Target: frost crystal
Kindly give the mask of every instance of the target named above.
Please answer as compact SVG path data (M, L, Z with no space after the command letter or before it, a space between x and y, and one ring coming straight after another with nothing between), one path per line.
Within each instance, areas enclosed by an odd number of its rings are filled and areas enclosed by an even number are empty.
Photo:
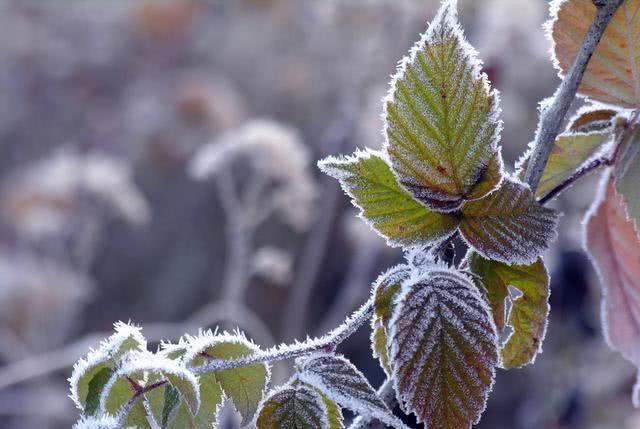
M78 422L74 424L73 429L114 429L118 428L119 421L116 417L109 415L101 415L99 416L91 416L89 417L85 416L81 418Z

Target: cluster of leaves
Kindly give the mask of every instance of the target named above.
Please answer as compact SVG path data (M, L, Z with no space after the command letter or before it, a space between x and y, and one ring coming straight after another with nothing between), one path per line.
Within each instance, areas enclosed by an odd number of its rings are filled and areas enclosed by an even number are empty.
M501 127L497 93L491 90L475 54L464 39L456 19L454 2L445 2L427 32L401 63L385 103L385 145L382 152L366 150L345 158L329 158L320 162L320 169L338 179L365 221L394 247L436 246L458 233L470 248L459 269L436 263L414 263L416 251L409 251L407 263L393 268L379 278L374 286L375 312L371 345L389 377L393 378L398 398L429 427L462 428L478 421L492 384L495 367L516 368L533 362L545 336L548 315L549 276L540 256L554 238L558 214L542 205L588 171L601 166L614 166L605 173L604 184L587 223L587 248L594 257L606 289L604 314L609 342L635 363L640 365L640 276L640 244L638 237L640 198L633 184L640 183L640 137L637 129L638 115L625 110L640 107L640 69L635 49L640 49L640 0L627 0L614 17L586 73L579 93L590 99L556 140L538 187L533 191L522 182L530 153L523 155L511 177L503 171L498 142ZM560 74L567 72L597 11L591 0L555 1L549 26Z
M555 238L558 213L542 206L528 186L504 171L499 142L501 127L498 93L491 89L473 49L467 43L458 24L454 2L445 2L426 33L401 63L385 102L385 145L383 151L364 150L345 158L327 158L318 164L323 171L338 179L362 216L391 245L407 249L407 263L389 269L374 283L373 351L394 383L397 396L408 412L413 412L427 427L466 428L479 420L492 386L496 367L513 368L532 362L540 349L545 332L548 312L549 278L540 256ZM470 249L460 269L437 260L437 246L459 233ZM517 297L509 292L510 286L520 291Z
M229 397L238 411L247 422L251 420L263 395L270 374L268 364L260 363L239 368L224 370L197 376L197 368L212 359L235 359L254 354L259 349L240 334L214 334L208 330L195 337L186 336L177 344L164 343L155 354L148 351L140 329L127 324L118 323L112 336L105 340L97 350L92 351L75 366L70 381L72 398L84 415L83 419L77 424L78 428L100 428L123 427L154 428L210 428L215 421L218 410L225 397Z
M556 141L539 184L534 190L522 182L530 153L525 154L510 175L504 169L499 142L501 127L498 92L491 89L476 54L465 39L457 20L455 0L446 0L427 31L401 63L384 103L385 143L382 151L364 150L347 157L331 157L319 162L320 169L338 180L364 220L392 246L403 247L407 261L384 272L373 284L372 349L392 383L401 407L431 428L466 429L480 420L498 368L511 369L532 363L541 350L549 312L549 277L541 256L554 240L559 214L543 205L589 171L605 166L601 188L586 221L586 247L593 257L605 289L603 314L608 343L640 367L640 199L634 187L640 180L640 56L640 0L626 0L611 21L579 88L588 101ZM342 407L398 428L403 426L354 364L328 347L325 352L308 354L298 359L294 376L285 384L266 393L271 356L240 335L207 333L162 346L158 352L150 353L139 330L119 323L115 334L76 365L71 380L72 398L84 414L76 428L211 428L225 397L230 399L246 425L253 421L258 428L343 428ZM549 29L556 65L562 75L568 71L597 8L591 0L554 1ZM468 245L467 255L457 264L441 257L443 247L456 236ZM210 362L236 361L236 365L212 367Z
M241 416L243 427L254 422L259 429L291 427L343 429L342 406L359 414L376 418L400 429L404 425L394 416L361 372L344 357L334 353L314 353L296 361L296 373L287 384L265 394L270 376L269 364L261 362L242 363L235 368L200 371L208 362L240 360L261 351L241 334L202 332L197 336L185 336L177 344L163 343L155 354L148 351L140 328L117 322L114 334L103 342L99 348L77 363L70 379L71 397L84 415L74 428L93 428L110 429L123 427L181 429L187 428L202 429L215 427L221 405L227 397Z

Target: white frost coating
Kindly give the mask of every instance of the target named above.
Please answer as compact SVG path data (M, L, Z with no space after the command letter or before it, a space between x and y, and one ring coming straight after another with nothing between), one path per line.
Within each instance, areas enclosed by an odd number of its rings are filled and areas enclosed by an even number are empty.
M147 344L140 327L119 321L114 324L115 333L106 339L102 341L98 349L90 350L86 357L79 360L74 366L71 377L68 380L70 384L70 397L80 411L85 409L79 397L78 386L80 380L85 373L92 367L120 356L125 351L121 349L125 342L131 341L138 345L129 349L141 351L146 350Z
M123 359L119 368L113 374L109 380L105 385L100 396L100 410L103 414L107 412L107 402L112 389L114 385L120 378L143 374L149 372L162 375L169 378L169 382L182 394L185 394L181 386L176 386L171 381L171 377L176 377L188 383L195 402L191 410L195 414L200 404L200 391L197 377L185 367L179 363L163 356L146 351L134 351L127 354Z
M341 355L322 353L316 353L296 361L299 368L298 378L302 381L318 388L333 401L359 414L375 418L397 429L407 428L399 419L394 416L365 377L354 365Z
M248 339L244 333L238 330L231 333L227 332L218 333L217 330L213 331L210 329L205 330L201 330L197 336L187 335L185 337L185 341L188 346L188 349L183 358L183 362L188 365L202 352L208 348L221 343L230 343L243 345L250 349L254 354L260 352L260 348L253 341Z
M303 385L294 386L292 383L297 379L294 377L286 384L273 389L263 399L258 407L260 411L256 416L256 423L264 409L265 405L270 402L275 402L282 405L281 409L276 409L274 414L275 418L285 412L287 404L292 401L304 401L307 406L294 405L294 414L305 421L306 425L313 428L317 427L314 423L314 418L319 419L320 423L319 429L329 429L330 425L328 418L328 412L325 404L320 394L311 388ZM309 411L317 413L315 416L311 415ZM291 427L295 426L292 423Z
M77 422L73 425L73 429L114 429L118 428L119 420L114 416L104 414L106 415L92 416L84 416Z
M468 67L471 81L480 81L483 88L483 93L493 101L491 112L477 134L473 143L468 149L468 155L472 155L482 151L486 152L478 158L483 162L474 167L478 174L490 161L490 157L497 149L503 125L500 119L501 113L499 91L490 88L488 77L482 70L482 63L477 52L467 41L457 18L457 0L443 0L440 9L427 30L398 64L396 73L392 77L388 94L383 99L383 133L385 140L383 148L388 155L391 144L389 136L392 127L389 121L388 104L400 105L395 98L398 88L398 82L406 80L408 68L417 62L418 56L430 42L439 37L437 32L445 30L452 38L456 39L462 58L456 66L456 70ZM428 188L413 175L398 171L399 164L392 163L394 173L401 184L413 193L419 191L424 197L444 201L453 201L461 196L447 195L441 191ZM404 154L412 163L415 170L422 170L422 174L441 185L452 185L452 178L435 169L428 168L409 151L403 148ZM413 101L420 104L417 109L433 124L439 123L432 112L434 108L423 105L421 99L414 97ZM463 191L468 191L478 180L477 174L464 178ZM433 88L427 79L423 84L429 87L430 92L437 95L441 88ZM462 95L464 84L460 84L457 89L458 93L447 95L452 98ZM438 134L438 138L445 138L438 126L433 126L434 133ZM462 165L476 158L468 156L462 161ZM487 132L489 137L487 146L483 146ZM412 126L408 123L409 132L416 134ZM461 169L461 165L456 165L454 171ZM493 131L489 131L492 126L496 126Z
M477 423L485 407L488 394L492 390L498 358L498 340L496 327L487 304L466 274L455 270L438 268L431 271L414 271L413 275L402 283L402 291L396 299L395 310L391 319L389 341L390 357L394 371L394 385L398 398L417 416L419 421L433 424L445 407L455 407L464 411L469 418L468 424ZM445 392L446 386L442 381L445 375L457 380L456 386L462 393L450 389ZM463 353L462 347L473 351L474 365L467 364L469 356ZM455 364L449 362L453 358L457 360ZM446 353L446 357L441 359L441 353Z
M549 18L543 25L544 32L546 36L550 43L549 53L553 65L557 72L558 78L563 79L564 75L562 72L559 61L555 53L555 49L556 45L553 36L553 27L558 19L558 14L561 7L567 0L552 0L549 5Z

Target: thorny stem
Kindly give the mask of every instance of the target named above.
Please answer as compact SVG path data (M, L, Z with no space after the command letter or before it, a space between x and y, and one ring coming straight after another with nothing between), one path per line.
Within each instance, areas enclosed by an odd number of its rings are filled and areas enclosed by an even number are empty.
M541 111L539 123L534 143L532 155L525 174L525 182L529 184L534 192L539 183L553 146L567 112L574 99L590 59L598 44L608 24L624 0L595 1L597 9L596 17L586 33L580 49L569 71L556 92L552 103Z

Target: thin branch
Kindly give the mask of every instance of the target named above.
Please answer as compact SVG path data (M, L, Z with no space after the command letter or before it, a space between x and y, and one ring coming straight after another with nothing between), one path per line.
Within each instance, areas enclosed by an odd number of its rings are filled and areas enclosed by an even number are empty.
M600 1L597 5L598 9L594 20L587 32L573 64L556 92L552 103L541 111L539 124L534 143L532 155L525 174L525 180L534 192L537 188L546 165L554 143L569 108L574 99L590 59L594 52L608 24L623 0Z
M223 360L217 359L199 367L193 369L194 374L202 374L227 369L242 367L261 362L270 362L294 358L309 354L314 352L334 350L340 344L348 338L369 319L373 311L373 300L371 297L341 325L322 337L314 339L308 339L303 342L296 342L292 344L276 346L271 348L246 357L232 360Z
M568 178L550 191L539 200L540 205L545 205L565 190L570 187L581 178L603 166L608 166L612 165L612 160L609 158L604 157L600 158L597 158L577 170Z

